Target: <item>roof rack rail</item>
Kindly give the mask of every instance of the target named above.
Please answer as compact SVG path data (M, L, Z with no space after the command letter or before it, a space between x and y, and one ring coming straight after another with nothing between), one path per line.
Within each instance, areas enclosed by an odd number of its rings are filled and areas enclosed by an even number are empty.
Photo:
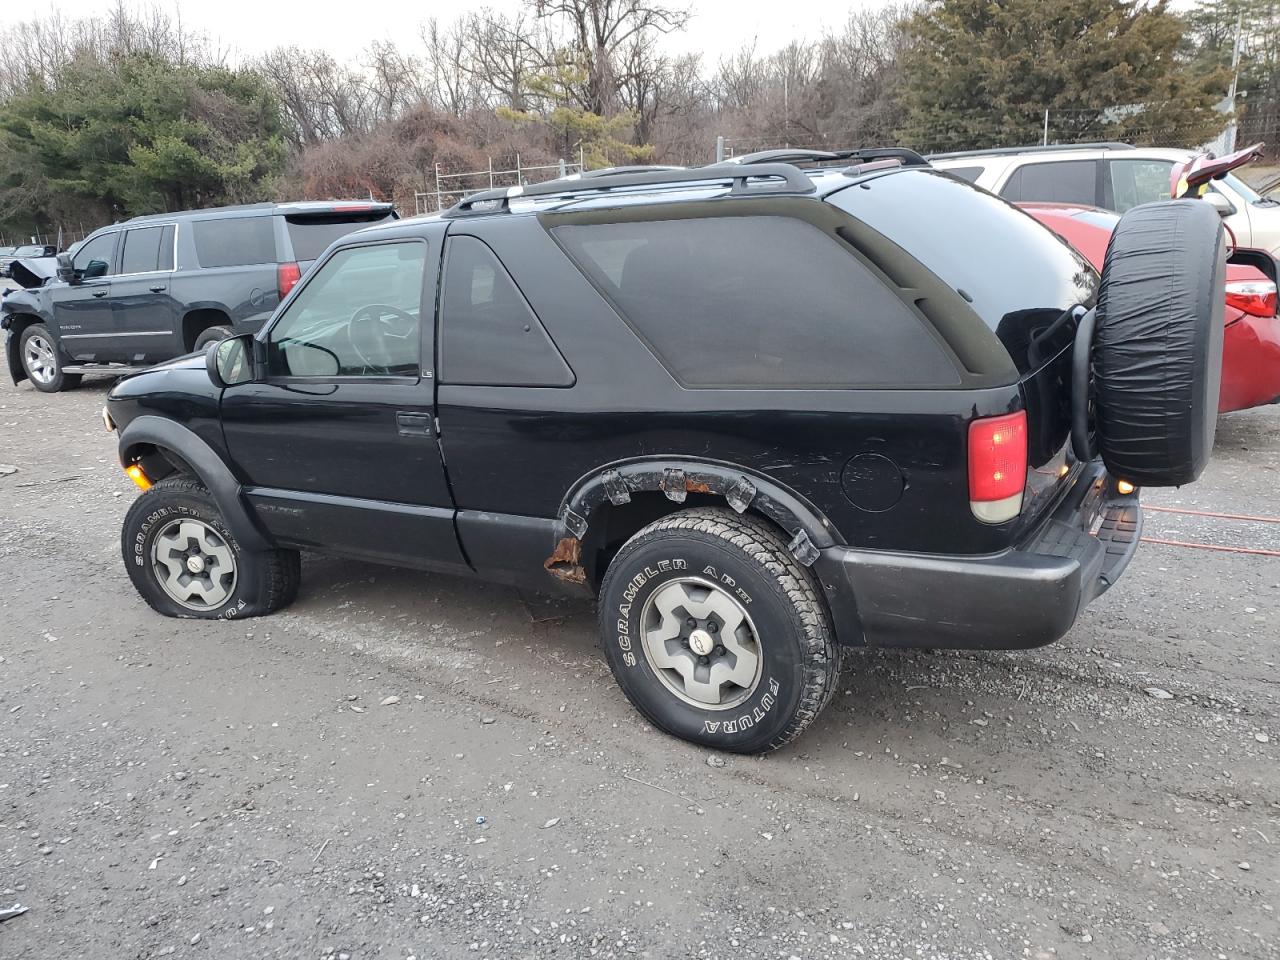
M832 151L820 150L780 148L741 155L726 162L742 165L752 165L764 163L789 163L843 161L870 162L895 158L904 166L917 166L928 165L928 161L917 152L906 148L885 147L881 148L863 148Z
M927 155L928 160L944 160L986 156L1000 156L1047 152L1106 149L1118 149L1122 150L1135 149L1134 145L1116 141L1101 141L1084 143L1049 145L1033 145L935 153Z
M561 178L562 180L585 179L594 179L615 174L681 170L686 168L675 165L623 165L582 171L581 173Z
M779 163L754 165L744 169L743 165L727 163L697 168L614 173L574 180L555 180L529 185L485 190L464 199L442 214L446 219L510 211L510 200L529 198L571 197L578 194L597 192L606 193L619 188L710 183L729 183L734 195L747 194L749 180L767 181L762 186L772 193L806 194L815 192L815 186L806 174L792 165Z

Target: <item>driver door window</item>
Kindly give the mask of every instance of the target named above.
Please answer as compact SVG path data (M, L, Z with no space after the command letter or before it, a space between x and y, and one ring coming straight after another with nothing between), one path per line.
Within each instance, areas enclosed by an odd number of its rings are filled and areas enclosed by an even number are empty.
M73 259L73 266L77 275L84 279L92 279L111 275L116 242L117 233L112 232L91 238L77 251Z
M268 339L268 372L271 377L418 377L420 364L422 297L427 245L421 242L409 241L348 248L337 252L319 268L271 330Z

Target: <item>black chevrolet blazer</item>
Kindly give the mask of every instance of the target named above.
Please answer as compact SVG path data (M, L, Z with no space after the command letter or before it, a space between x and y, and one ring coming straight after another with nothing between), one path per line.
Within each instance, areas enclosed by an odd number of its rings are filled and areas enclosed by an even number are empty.
M118 383L103 415L118 433L122 463L143 491L123 524L123 559L140 594L163 615L221 619L269 613L298 593L300 549L598 597L602 647L623 690L651 722L678 736L731 751L771 750L800 734L834 691L843 648L858 644L1023 648L1055 641L1122 572L1139 542L1138 486L1194 480L1211 446L1221 328L1223 230L1208 206L1189 200L1137 208L1116 230L1117 257L1102 277L1054 235L1006 203L897 150L749 157L743 163L685 170L632 170L478 195L440 216L383 224L338 239L262 329ZM1177 335L1154 362L1138 343L1154 323ZM1176 275L1184 295L1144 297Z

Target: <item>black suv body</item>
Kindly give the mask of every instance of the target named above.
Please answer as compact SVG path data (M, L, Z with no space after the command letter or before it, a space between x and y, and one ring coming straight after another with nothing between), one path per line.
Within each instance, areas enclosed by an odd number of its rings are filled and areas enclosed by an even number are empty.
M1013 206L919 163L855 156L849 169L805 171L783 163L618 174L476 197L443 216L398 221L340 239L257 336L233 340L117 384L104 411L126 467L145 490L125 524L123 555L140 593L167 615L226 617L260 614L289 601L298 587L297 549L600 596L602 644L618 679L639 710L666 731L729 750L767 750L796 736L834 690L841 649L854 644L1024 648L1055 641L1119 575L1136 549L1141 518L1137 490L1073 449L1070 381L1078 325L1097 299L1099 277L1084 259Z
M193 351L225 336L257 330L314 260L338 235L396 217L390 204L355 202L303 202L215 208L135 218L94 232L62 263L58 276L38 286L9 294L0 306L0 325L5 329L8 369L15 383L27 378L39 389L52 392L85 373L133 371Z

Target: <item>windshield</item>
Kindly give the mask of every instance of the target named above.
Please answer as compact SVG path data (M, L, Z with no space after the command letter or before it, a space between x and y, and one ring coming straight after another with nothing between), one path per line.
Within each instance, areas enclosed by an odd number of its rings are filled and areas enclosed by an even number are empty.
M18 257L30 257L43 254L44 250L44 246L34 245L19 247L14 254Z
M1264 198L1245 182L1233 174L1228 172L1222 179L1230 189L1247 202L1251 204L1261 203L1275 203L1269 198Z

